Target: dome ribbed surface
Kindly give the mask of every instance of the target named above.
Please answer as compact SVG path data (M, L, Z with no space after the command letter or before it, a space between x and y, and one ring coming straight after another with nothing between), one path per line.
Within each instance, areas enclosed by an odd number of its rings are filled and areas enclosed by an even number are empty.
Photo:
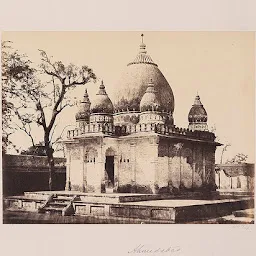
M191 108L189 112L188 119L190 123L195 122L207 122L207 113L200 100L200 97L197 95L195 99L195 101Z
M96 95L96 96L92 102L91 107L91 113L104 113L111 114L114 112L114 108L112 103L106 92L105 87L103 84L103 80L100 86L99 91Z
M147 88L148 82L152 79L162 105L165 109L165 111L173 113L174 109L174 96L171 88L169 84L164 76L158 68L156 64L151 63L147 56L141 57L139 53L134 62L128 64L125 71L122 76L118 84L115 89L113 100L114 105L116 112L124 111L129 110L134 110L139 111L140 109L139 105L142 98Z

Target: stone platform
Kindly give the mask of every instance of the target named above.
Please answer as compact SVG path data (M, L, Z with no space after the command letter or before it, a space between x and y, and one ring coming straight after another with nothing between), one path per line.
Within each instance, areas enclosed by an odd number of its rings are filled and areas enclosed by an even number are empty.
M152 221L155 223L188 223L192 221L197 221L231 215L233 212L254 207L254 201L253 197L242 197L230 199L214 199L204 200L194 197L194 199L184 199L181 194L179 198L169 195L135 194L102 194L84 193L72 191L42 191L38 192L27 192L22 196L18 196L8 197L4 199L5 210L9 211L14 210L47 213L60 213L65 216L66 215L88 216L109 219L126 219L128 224L130 219L138 219L144 222Z
M46 199L50 196L48 195L54 194L58 196L59 197L71 196L75 196L75 195L79 197L79 200L90 203L115 203L132 202L145 201L154 200L171 199L175 197L173 195L155 194L142 194L120 193L86 193L74 191L39 191L37 192L25 192L24 195L29 198L40 199Z

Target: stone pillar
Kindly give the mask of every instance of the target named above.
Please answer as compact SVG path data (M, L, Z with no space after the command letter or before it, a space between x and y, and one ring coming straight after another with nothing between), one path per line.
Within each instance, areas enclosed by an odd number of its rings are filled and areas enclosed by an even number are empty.
M81 153L82 169L83 179L82 184L82 188L83 192L86 192L87 186L87 174L86 169L87 165L86 167L87 164L86 163L87 157L85 153L85 144L83 140L83 143L81 145Z
M171 192L172 188L172 167L171 169L172 165L171 152L170 153L171 149L169 145L168 148L168 157L167 161L168 167L167 165L168 171L168 186Z
M183 171L182 156L182 148L180 148L178 153L179 157L179 175L180 177L179 188L182 189L183 185L182 181L183 177L182 173Z
M66 182L65 189L66 191L70 191L71 189L70 174L70 170L71 158L70 145L66 145L67 153L66 152L67 157L66 170Z
M151 164L152 162L152 170L154 174L154 180L151 182L150 187L152 191L153 194L156 194L157 190L156 192L157 178L158 178L157 175L158 158L158 146L159 146L158 142L158 138L154 138L152 145L151 144L152 150L151 150L153 158ZM149 169L151 169L150 167Z
M100 191L101 193L105 193L106 192L105 179L105 160L106 156L105 155L105 150L104 152L102 144L101 142L99 155L98 159L99 159L98 165L100 169Z
M119 182L119 162L120 156L116 155L114 157L114 185L113 192L118 192Z
M194 187L194 181L196 169L196 148L197 147L193 146L193 150L192 155L193 153L192 160L192 184L191 186L193 190Z
M132 176L131 180L132 190L131 192L133 193L137 191L134 190L136 186L136 147L135 143L132 143L131 146L131 170Z
M206 163L205 154L206 156L204 148L202 148L202 156L203 164L203 168L202 172L203 170L202 175L202 182L204 185L206 181L205 177L206 179Z

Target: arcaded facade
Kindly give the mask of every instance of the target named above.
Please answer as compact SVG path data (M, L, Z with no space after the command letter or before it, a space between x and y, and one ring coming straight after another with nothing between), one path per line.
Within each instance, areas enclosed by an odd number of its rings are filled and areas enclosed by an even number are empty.
M147 53L146 45L142 42L139 52L134 61L128 64L121 83L115 90L115 96L110 100L103 82L99 85L98 93L92 103L86 90L76 115L77 129L68 131L65 141L67 160L66 190L72 190L103 193L116 192L139 193L173 193L181 191L195 191L203 189L215 190L215 150L219 143L215 142L215 135L207 130L207 113L197 95L188 115L188 128L179 128L175 126L173 117L174 105L174 96L170 86L158 67Z

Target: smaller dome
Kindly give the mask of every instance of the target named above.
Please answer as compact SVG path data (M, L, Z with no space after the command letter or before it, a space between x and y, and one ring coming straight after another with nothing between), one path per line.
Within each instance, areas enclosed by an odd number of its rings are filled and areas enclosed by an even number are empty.
M188 119L189 123L202 122L207 122L207 113L200 100L200 99L199 95L197 95L191 109L190 110L188 115Z
M157 96L157 93L154 87L154 84L151 78L151 80L149 83L145 93L144 94L140 102L140 110L141 112L148 111L161 111L161 104Z
M100 113L113 114L114 110L113 104L112 103L106 92L105 87L102 80L102 82L101 85L100 85L98 93L97 93L95 98L93 102L92 101L91 109L91 113Z
M90 103L91 105L87 91L87 89L85 89L85 91L83 99L79 104L78 111L75 116L75 117L77 121L82 120L88 121L89 120L90 112Z

